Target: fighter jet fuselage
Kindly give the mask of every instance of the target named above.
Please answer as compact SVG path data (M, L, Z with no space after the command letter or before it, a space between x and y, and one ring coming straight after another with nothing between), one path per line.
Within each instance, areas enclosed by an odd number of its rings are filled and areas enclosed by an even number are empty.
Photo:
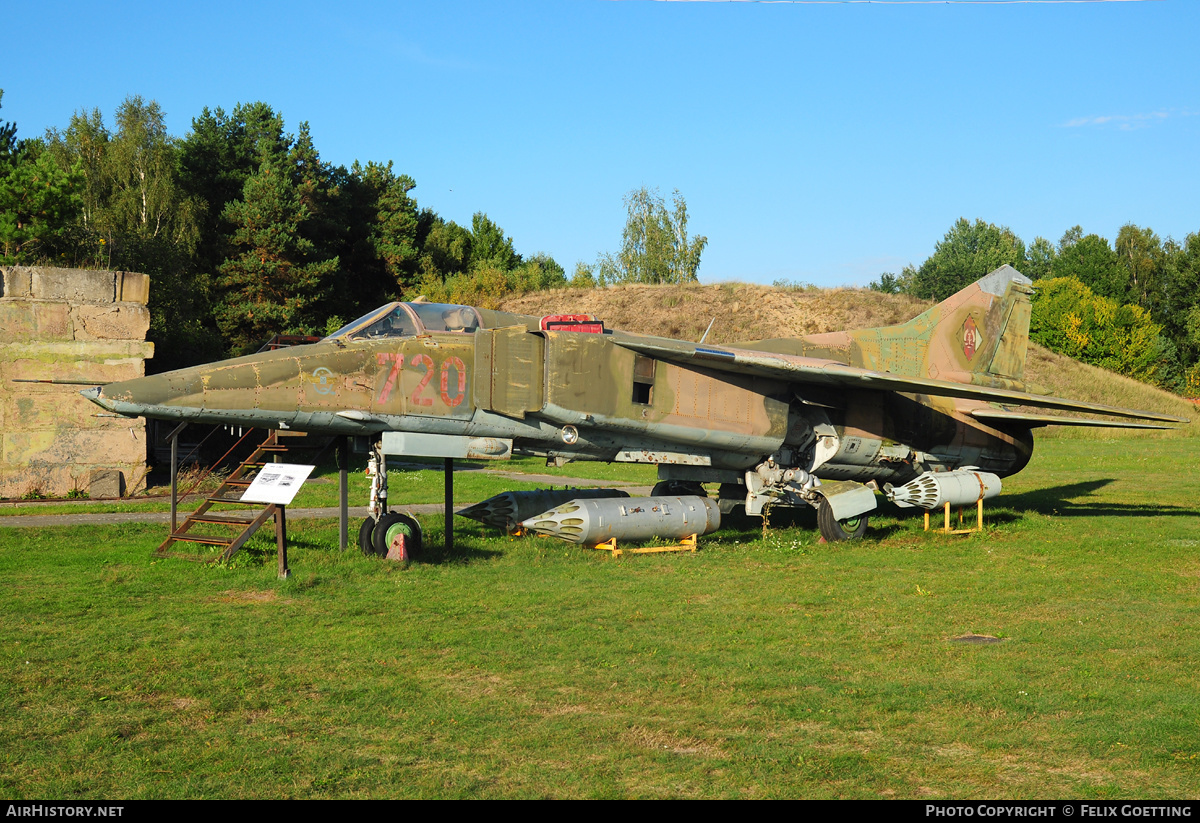
M1021 470L1033 454L1032 428L1051 424L1155 427L1151 424L1057 416L1013 410L1016 405L1176 422L1165 416L1029 394L1023 385L1031 290L1029 280L1005 266L904 325L726 346L709 346L606 329L598 319L574 314L541 318L456 306L416 302L385 305L319 342L89 389L85 395L107 409L130 416L368 436L397 453L495 458L515 453L541 456L558 463L579 459L658 464L660 480L700 492L702 483L719 483L721 499L743 502L753 515L768 503L819 505L830 500L839 521L874 508L873 492L881 483L902 484L924 474L968 469L1004 477Z

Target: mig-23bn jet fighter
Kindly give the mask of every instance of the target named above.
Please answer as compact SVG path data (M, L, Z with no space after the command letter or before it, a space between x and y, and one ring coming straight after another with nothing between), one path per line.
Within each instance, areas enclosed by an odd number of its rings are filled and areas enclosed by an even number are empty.
M384 305L318 342L92 388L82 393L107 410L130 416L369 437L377 477L370 500L374 519L387 513L385 454L502 459L514 454L539 455L558 465L576 459L658 464L660 495L705 495L701 483L718 484L721 510L744 504L747 514L760 515L766 505L814 506L823 537L837 540L862 536L881 487L897 504L932 508L945 502L972 503L999 490L999 479L1022 470L1032 456L1034 428L1050 425L1164 427L1136 419L1180 424L1180 418L1028 393L1024 381L1032 283L1006 265L902 325L731 345L709 345L611 330L586 314L539 317L419 301ZM1126 418L1116 421L1021 411L1020 407Z

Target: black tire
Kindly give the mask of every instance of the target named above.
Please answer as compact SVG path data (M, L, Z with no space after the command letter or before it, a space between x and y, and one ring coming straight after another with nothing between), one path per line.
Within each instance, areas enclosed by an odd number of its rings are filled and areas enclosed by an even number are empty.
M708 497L707 492L700 483L691 481L675 480L658 481L651 491L651 496L693 496Z
M375 549L372 541L372 537L376 524L374 517L367 517L363 522L360 527L358 538L358 544L361 552L365 555L369 556L375 554Z
M723 516L727 516L733 513L739 507L743 508L743 516L747 492L746 486L734 483L722 483L718 490L718 504Z
M407 515L399 513L387 513L380 518L372 533L372 542L376 554L387 557L391 542L397 537L401 535L405 536L407 557L411 560L419 556L422 549L422 533L420 525L415 519Z
M830 504L826 499L822 498L819 505L817 514L818 526L821 535L828 542L834 542L846 540L859 539L865 534L870 519L866 513L840 521L834 518Z

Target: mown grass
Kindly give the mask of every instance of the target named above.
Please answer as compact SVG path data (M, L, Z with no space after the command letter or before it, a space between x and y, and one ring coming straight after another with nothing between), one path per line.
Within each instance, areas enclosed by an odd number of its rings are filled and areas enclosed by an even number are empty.
M874 520L871 539L839 546L818 545L808 518L775 517L765 540L758 521L735 522L691 554L612 558L549 540L504 538L460 520L454 552L442 553L439 518L426 518L430 557L406 566L337 551L334 520L292 525L292 579L276 581L272 545L262 536L227 568L151 558L163 528L143 525L25 530L0 528L0 570L6 582L0 662L0 793L13 798L130 797L1191 797L1200 789L1200 743L1194 669L1200 641L1193 629L1200 576L1200 531L1188 440L1136 443L1051 441L988 511L986 534L956 539L921 532L919 517L888 510ZM965 633L994 635L999 644L954 643Z

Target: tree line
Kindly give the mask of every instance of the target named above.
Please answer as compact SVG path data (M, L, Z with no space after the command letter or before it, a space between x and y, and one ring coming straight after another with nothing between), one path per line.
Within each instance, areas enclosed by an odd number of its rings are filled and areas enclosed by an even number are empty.
M874 290L942 300L1001 265L1009 264L1036 282L1030 338L1053 350L1190 396L1200 396L1200 232L1188 234L1182 242L1160 237L1151 229L1130 223L1121 227L1114 243L1077 225L1067 230L1056 245L1039 235L1028 247L1007 227L959 218L920 267L906 266L899 275L888 272L869 285Z
M338 166L322 161L306 123L287 134L282 116L265 103L238 104L231 112L204 109L183 139L168 134L160 104L134 96L124 100L108 123L99 110L75 113L65 128L49 130L44 136L19 139L16 124L0 121L0 264L37 264L139 271L152 275L150 339L156 344L155 370L167 369L250 351L276 333L322 334L386 301L425 293L432 300L476 296L484 304L507 292L567 284L564 270L548 254L518 254L511 237L483 212L477 212L468 228L417 205L414 179L395 170L391 162Z
M140 271L152 275L150 340L157 346L151 369L159 371L252 351L274 334L322 334L386 301L424 295L431 300L493 307L508 294L569 285L592 286L621 282L694 282L705 237L688 237L686 203L677 191L670 210L656 190L638 189L625 198L629 213L620 253L601 256L595 266L578 265L572 279L548 254L521 255L503 229L480 210L467 228L419 206L413 194L416 182L387 162L338 166L322 161L306 122L287 134L282 115L263 102L236 105L232 111L203 109L184 138L169 135L159 103L131 95L117 109L110 124L98 109L74 113L65 129L50 129L44 136L18 139L16 124L0 121L0 264L38 264Z
M625 197L627 216L619 252L601 254L593 266L578 262L571 277L547 254L520 255L511 236L480 210L465 227L417 205L414 179L396 171L391 161L339 166L322 161L306 122L287 134L282 116L263 101L201 112L184 138L168 134L159 104L133 95L120 104L109 124L98 109L74 113L67 126L36 137L19 139L16 124L0 120L0 264L40 264L139 271L152 275L150 339L157 347L150 369L160 371L252 351L274 334L324 334L383 302L424 295L431 300L494 307L509 294L565 286L696 282L707 237L689 234L686 201L676 190L669 206L656 189L636 188ZM1031 338L1053 349L1191 396L1200 395L1200 232L1179 242L1130 223L1121 228L1114 243L1074 226L1055 244L1039 236L1028 247L1007 227L960 218L920 266L882 274L871 289L940 300L1005 263L1040 282L1031 323Z

